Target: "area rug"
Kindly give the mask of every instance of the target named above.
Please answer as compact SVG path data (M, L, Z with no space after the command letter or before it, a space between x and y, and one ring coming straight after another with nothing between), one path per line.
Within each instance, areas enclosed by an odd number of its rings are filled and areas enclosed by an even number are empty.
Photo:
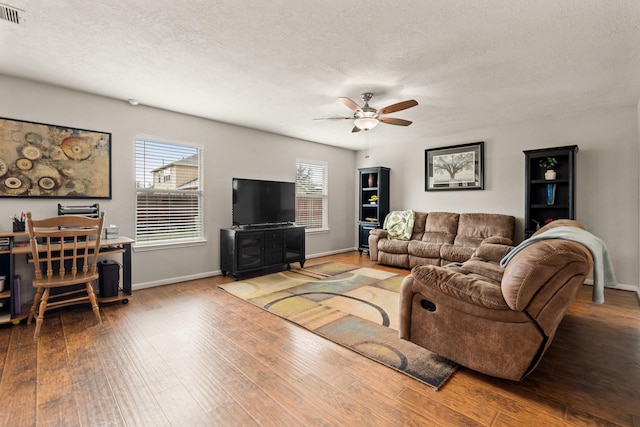
M358 353L403 373L436 389L442 386L457 368L456 364L408 341L398 338L399 306L399 289L404 276L378 270L341 263L330 262L301 269L290 270L221 285L221 289Z

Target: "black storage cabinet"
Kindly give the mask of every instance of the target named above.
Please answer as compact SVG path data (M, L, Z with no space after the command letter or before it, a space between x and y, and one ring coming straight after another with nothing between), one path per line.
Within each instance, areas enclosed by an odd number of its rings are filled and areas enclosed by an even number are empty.
M102 260L98 262L99 282L99 293L102 298L118 296L119 276L120 265L116 261L110 260Z
M359 226L358 250L361 255L365 251L369 252L369 246L368 241L369 233L372 229L381 228L387 215L390 211L390 169L385 167L371 167L359 169L359 209L358 228ZM378 198L377 201L369 201L374 194Z
M291 263L298 262L303 269L305 261L305 227L301 226L286 226L260 227L244 229L240 228L220 229L220 253L221 259L220 263L223 276L230 272L237 281L239 273L248 272L286 264L289 269Z

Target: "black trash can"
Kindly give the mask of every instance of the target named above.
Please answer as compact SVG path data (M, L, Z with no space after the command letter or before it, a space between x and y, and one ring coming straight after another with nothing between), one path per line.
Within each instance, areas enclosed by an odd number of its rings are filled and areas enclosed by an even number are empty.
M116 261L110 260L102 260L98 262L99 282L99 291L100 297L106 298L107 297L113 297L118 295L119 275L120 265Z

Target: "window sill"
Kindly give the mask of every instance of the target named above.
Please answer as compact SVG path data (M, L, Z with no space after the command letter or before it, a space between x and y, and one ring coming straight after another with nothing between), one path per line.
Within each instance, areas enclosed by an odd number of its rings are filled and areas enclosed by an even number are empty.
M305 229L305 233L308 234L316 234L327 233L331 230L328 228L320 228L316 229Z
M207 241L204 239L200 239L198 240L181 241L171 242L164 242L142 243L135 243L133 246L132 244L134 252L142 252L158 250L181 248L185 247L202 246L206 245Z

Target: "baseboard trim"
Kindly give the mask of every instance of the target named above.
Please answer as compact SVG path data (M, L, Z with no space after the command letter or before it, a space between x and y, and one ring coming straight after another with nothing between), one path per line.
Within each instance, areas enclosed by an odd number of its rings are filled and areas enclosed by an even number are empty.
M350 248L340 249L338 250L321 253L313 254L310 254L312 255L306 254L306 259L311 259L326 256L333 255L341 253L350 252L356 250L356 249L357 248L354 247Z
M212 271L198 274L177 277L167 278L155 281L152 281L134 284L132 286L132 291L177 283L192 280L201 279L209 277L217 276L222 274L221 270ZM347 248L328 252L313 254L306 254L306 259L316 258L331 255L348 252L355 250L357 248Z
M221 270L197 274L177 277L167 278L155 281L133 284L132 289L133 291L138 290L154 287L172 284L186 281L200 279L214 276L221 275Z
M640 288L637 286L626 284L622 284L618 283L617 285L613 286L607 286L607 288L614 289L629 291L638 293L639 297L640 295ZM593 279L586 279L584 283L588 285L594 286L593 285Z

